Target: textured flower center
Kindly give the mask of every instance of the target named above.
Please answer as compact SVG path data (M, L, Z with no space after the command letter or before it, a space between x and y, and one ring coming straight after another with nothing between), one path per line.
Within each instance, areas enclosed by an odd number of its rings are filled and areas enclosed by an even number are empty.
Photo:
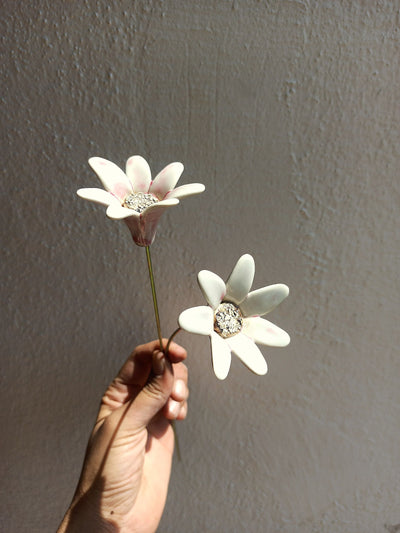
M127 195L124 201L124 206L135 211L139 213L143 212L145 208L158 202L157 198L155 198L152 194L140 192L135 192Z
M220 336L224 338L228 338L240 332L242 328L243 324L243 317L240 310L237 306L232 303L228 302L222 302L215 311L214 316L214 329Z

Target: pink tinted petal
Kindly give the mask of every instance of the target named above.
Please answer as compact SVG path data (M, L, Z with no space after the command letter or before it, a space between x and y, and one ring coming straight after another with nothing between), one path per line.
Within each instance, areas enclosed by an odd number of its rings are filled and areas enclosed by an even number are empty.
M225 340L219 335L214 331L211 334L211 338L212 360L214 372L217 378L223 381L228 375L231 363L231 351L229 346Z
M144 210L140 216L141 220L142 245L146 246L151 244L154 240L157 228L158 222L164 211L173 206L179 203L179 199L170 199L153 204L148 207Z
M149 244L145 242L143 232L142 222L139 214L137 212L135 216L128 217L124 219L124 221L128 228L135 243L140 246L145 246Z
M179 326L184 330L190 333L205 335L211 335L213 331L213 312L211 308L207 306L199 306L197 307L190 308L180 313L178 320Z
M253 339L255 343L277 347L286 347L290 342L290 337L287 332L270 322L260 317L252 317L244 319L242 333Z
M117 197L120 200L121 204L126 195L132 192L132 187L125 173L115 164L105 159L98 157L93 157L89 159L89 163L100 179L105 189Z
M147 162L143 157L136 155L131 157L127 160L126 167L126 173L128 177L135 192L142 192L147 193L149 189L151 182L151 171L149 166Z
M269 286L251 292L244 301L240 304L240 308L244 316L246 317L258 315L263 315L271 311L287 297L289 293L289 288L283 284L277 284Z
M116 202L108 206L106 213L109 218L120 220L118 219L124 219L128 217L136 217L140 216L134 211L130 209L121 206L119 203Z
M176 188L167 193L165 198L178 198L180 199L185 197L202 193L205 189L205 185L198 183L194 183L190 184L186 184Z
M261 352L252 339L251 339L242 333L238 333L238 334L226 339L231 349L246 366L253 372L258 375L262 375L266 374L268 369L267 364Z
M255 271L255 265L253 257L249 254L245 254L239 258L226 283L227 289L226 299L238 305L245 299L250 289L253 282Z
M77 191L78 196L84 199L98 203L107 206L114 202L120 205L118 200L110 193L102 189L94 188L82 188Z
M175 162L170 164L161 171L155 178L153 182L150 187L149 191L160 199L163 199L169 191L173 190L182 173L184 169L183 163Z
M226 289L224 281L217 275L210 271L203 270L198 273L198 282L201 289L205 298L211 307L215 310L221 302L225 297Z

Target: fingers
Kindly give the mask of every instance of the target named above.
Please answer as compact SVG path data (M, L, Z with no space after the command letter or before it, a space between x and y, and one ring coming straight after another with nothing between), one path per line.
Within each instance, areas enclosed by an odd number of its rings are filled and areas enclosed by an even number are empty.
M175 364L184 361L187 357L187 353L185 349L181 346L173 342L171 342L171 343L168 350L168 356L171 362ZM166 342L163 342L165 347L166 346Z
M181 360L186 358L186 351L178 345L174 345L168 357L156 347L151 356L151 370L147 382L136 396L127 413L125 427L132 429L139 429L148 426L152 420L157 414L162 412L165 417L170 420L181 420L185 418L187 413L187 401L189 394L187 383L188 379L188 372L186 367ZM171 360L180 361L173 364Z
M183 419L186 415L187 407L185 403L187 399L187 368L181 363L188 357L185 349L174 342L170 344L167 358L159 349L159 341L152 342L138 346L130 356L106 391L102 399L102 403L99 413L97 423L102 423L106 417L119 408L123 407L126 403L134 401L135 405L134 411L140 411L143 415L138 417L140 425L150 419L158 410L162 410L167 419ZM163 346L167 346L167 339L163 339Z
M174 384L174 377L172 365L163 352L157 349L152 353L152 371L146 384L135 399L134 404L137 414L137 418L142 420L143 426L146 426L157 413L164 408L168 401Z
M135 389L136 388L140 389L144 386L148 379L151 371L151 359L155 350L159 350L159 341L156 340L149 343L138 346L132 353L119 372L115 381L122 385L123 384ZM174 364L181 362L186 359L187 353L185 349L172 341L169 348L168 355L169 360ZM167 344L167 339L163 339L164 348Z
M186 366L181 363L173 365L175 378L169 399L164 409L164 415L170 420L183 420L187 414L187 401L189 396L188 381L188 372Z
M186 359L187 355L186 350L181 346L175 342L171 342L168 351L168 356L171 360L171 362L176 363L181 362ZM154 352L154 350L160 350L160 344L158 340L155 340L148 343L138 346L135 350L133 354L136 358L140 358L145 357ZM165 351L166 347L168 343L168 339L164 338L162 341L163 345L163 349L160 351Z

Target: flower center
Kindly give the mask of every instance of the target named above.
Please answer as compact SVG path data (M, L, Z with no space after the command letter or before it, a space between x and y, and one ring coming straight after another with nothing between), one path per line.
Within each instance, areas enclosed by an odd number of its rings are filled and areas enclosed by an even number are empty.
M143 212L145 208L158 202L157 198L155 198L152 194L140 192L135 192L126 196L123 205L128 208L133 210L139 213Z
M243 317L240 310L237 306L232 303L228 302L222 302L215 311L214 316L214 329L220 336L224 338L228 338L240 332L242 328L243 324Z

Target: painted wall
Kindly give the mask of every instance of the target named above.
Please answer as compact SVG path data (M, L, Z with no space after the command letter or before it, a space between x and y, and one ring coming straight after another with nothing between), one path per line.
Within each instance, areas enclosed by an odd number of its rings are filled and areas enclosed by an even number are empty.
M144 251L133 246L124 224L106 220L103 208L76 198L75 189L99 185L86 160L96 154L122 165L130 154L145 155L155 173L172 160L186 164L181 183L202 181L208 190L200 197L187 199L163 218L153 250L163 332L172 333L180 310L203 302L195 274L204 267L226 277L241 253L251 252L256 260L255 287L282 281L291 287L291 296L270 317L291 334L292 343L288 349L262 349L270 367L267 377L253 376L235 359L228 380L220 382L213 377L207 339L182 333L178 340L188 348L191 391L190 416L178 429L184 461L175 464L161 532L210 532L355 533L396 531L400 520L400 433L399 234L400 12L398 1L219 1L54 1L3 2L1 38L4 65L1 116L3 131L2 221L4 248L2 263L3 297L1 376L2 480L0 530L10 533L54 531L73 493L101 393L134 346L155 337Z

